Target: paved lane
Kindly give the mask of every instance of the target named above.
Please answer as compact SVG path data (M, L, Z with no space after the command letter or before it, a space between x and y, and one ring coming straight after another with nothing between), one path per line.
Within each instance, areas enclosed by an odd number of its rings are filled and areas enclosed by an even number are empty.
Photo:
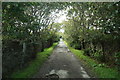
M58 75L59 75L60 78L90 78L86 71L84 69L81 65L79 61L80 60L77 60L73 53L70 52L64 42L61 40L57 46L54 50L52 55L49 57L48 61L45 62L36 75L35 74L33 78L38 78L43 77L47 74L54 74L54 73Z

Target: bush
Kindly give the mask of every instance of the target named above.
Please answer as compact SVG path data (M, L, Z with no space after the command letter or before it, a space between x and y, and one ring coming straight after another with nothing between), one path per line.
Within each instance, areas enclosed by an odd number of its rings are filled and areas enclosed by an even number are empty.
M116 52L118 53L115 53L115 62L118 67L118 71L120 72L120 52Z
M17 68L18 69L19 69L18 65L19 67L21 63L22 51L22 47L23 46L19 45L19 41L16 41L6 40L4 41L3 42L3 48L2 63L2 72L3 76L7 76L9 74L14 70Z
M88 49L84 49L84 55L90 56L91 50L90 48L86 48Z
M97 50L93 55L93 57L97 60L101 62L104 62L104 55L103 55L101 50Z

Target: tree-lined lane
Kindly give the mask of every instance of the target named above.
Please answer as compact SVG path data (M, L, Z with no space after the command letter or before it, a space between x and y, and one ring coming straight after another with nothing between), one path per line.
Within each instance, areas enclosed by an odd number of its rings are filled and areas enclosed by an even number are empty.
M55 74L59 75L60 78L90 78L90 76L89 76L81 65L79 61L78 61L74 55L74 54L71 53L68 49L64 42L61 40L53 52L53 54L49 57L48 61L45 62L38 72L34 77L35 78L45 77L45 75L50 74Z

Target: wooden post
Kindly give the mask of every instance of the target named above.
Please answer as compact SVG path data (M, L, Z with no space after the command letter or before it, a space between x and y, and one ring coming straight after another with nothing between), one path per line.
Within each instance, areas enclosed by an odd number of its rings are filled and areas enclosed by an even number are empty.
M21 67L21 69L24 63L24 59L26 50L26 43L24 41L23 46L23 51L21 52L23 52L22 56Z

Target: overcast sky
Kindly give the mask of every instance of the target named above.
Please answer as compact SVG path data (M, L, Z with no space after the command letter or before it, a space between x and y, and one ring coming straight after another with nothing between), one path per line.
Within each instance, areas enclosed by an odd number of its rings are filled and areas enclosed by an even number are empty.
M59 11L59 13L52 12L53 15L57 15L57 18L55 19L55 23L62 23L62 22L67 20L66 16L67 14L67 10L61 10L63 11Z

